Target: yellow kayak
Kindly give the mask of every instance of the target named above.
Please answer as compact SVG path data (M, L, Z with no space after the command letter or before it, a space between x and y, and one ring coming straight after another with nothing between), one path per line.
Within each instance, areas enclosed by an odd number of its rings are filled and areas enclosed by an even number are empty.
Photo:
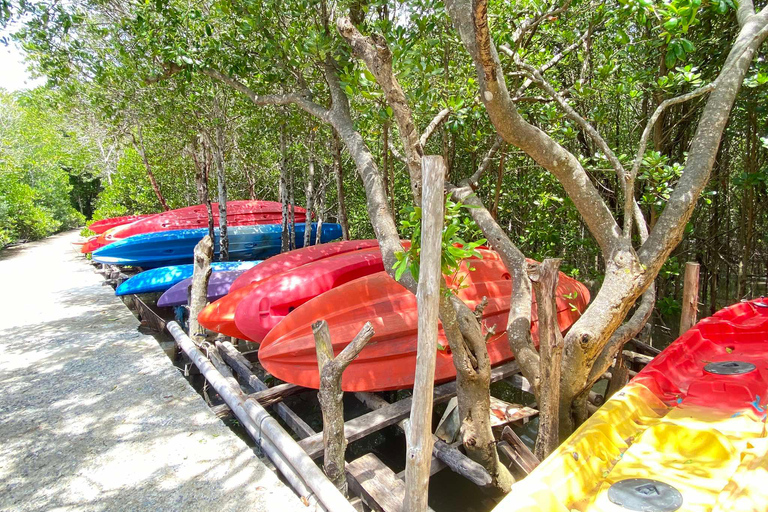
M533 511L560 512L587 511L617 512L634 511L663 512L679 510L689 512L768 512L768 438L766 434L766 404L768 400L768 304L759 300L733 305L700 322L663 351L624 388L608 401L525 479L515 484L510 494L495 508L494 512Z

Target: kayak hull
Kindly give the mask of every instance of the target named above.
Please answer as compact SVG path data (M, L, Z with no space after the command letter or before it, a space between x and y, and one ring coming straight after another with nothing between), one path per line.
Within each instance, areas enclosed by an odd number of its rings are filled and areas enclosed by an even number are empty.
M344 348L367 322L371 322L375 332L374 337L342 375L342 389L346 391L375 391L405 389L413 386L416 360L417 309L415 296L382 271L339 286L305 303L288 314L263 340L259 352L259 359L266 370L279 379L317 390L319 384L315 346L311 324L323 318L328 324L336 355ZM489 300L482 317L485 329L494 327L496 334L490 336L487 345L492 364L500 364L513 358L505 333L511 289L510 275L499 258L492 253L481 259L466 260L458 274L446 282L471 309L479 304L485 296ZM588 303L589 293L583 285L561 273L558 289L558 320L561 330L566 330L580 315ZM436 355L435 381L440 382L455 379L456 373L446 339L441 327L438 341L440 348ZM534 303L532 335L536 341L538 337L536 308ZM566 300L565 294L574 298ZM469 272L467 265L475 269Z
M244 340L255 341L239 330L235 323L235 311L240 302L249 295L258 283L285 273L293 271L304 265L342 254L378 247L378 242L374 240L355 240L349 241L333 242L294 250L276 255L264 261L260 265L243 273L232 285L228 294L204 308L198 316L199 323L209 330Z
M243 287L263 280L306 264L341 254L367 249L378 246L378 240L372 240L355 240L332 242L293 250L276 255L266 260L258 269L254 268L244 273L232 284L231 292Z
M765 475L768 470L768 439L766 435L766 406L768 390L768 307L759 300L732 305L701 321L665 349L626 386L612 397L526 478L514 486L511 493L493 510L501 512L550 510L554 512L587 511L616 511L615 494L620 486L640 483L650 490L671 486L676 494L680 510L699 512L764 511L768 502L768 488ZM661 483L637 481L642 478Z
M97 234L102 234L108 230L125 224L129 224L157 214L146 214L144 215L134 215L114 217L100 220L91 223L88 227L89 230Z
M133 294L164 292L184 279L191 278L193 273L193 264L160 267L144 271L130 278L119 285L115 292L117 296ZM213 262L210 267L214 273L225 271L245 271L260 263L259 261L237 261L233 262Z
M208 224L207 211L205 205L195 205L158 214L110 229L82 248L82 252L92 252L99 248L135 235L157 232L207 228ZM267 224L280 224L282 216L282 206L280 202L264 201L228 201L227 206L227 227L260 225ZM212 203L213 218L215 227L219 227L218 203ZM304 208L296 207L296 222L305 222L305 212Z
M183 264L192 262L195 245L208 233L208 229L187 229L182 230L158 232L132 236L96 250L93 254L93 260L101 263L147 267ZM264 259L279 252L281 248L281 226L277 224L252 226L240 226L228 228L229 250L229 258L234 259L249 260ZM322 241L328 241L341 236L341 225L325 223L322 226ZM303 241L304 224L296 224L297 244ZM219 234L217 228L215 235L214 252L217 257L219 253ZM314 243L317 225L312 224L312 240Z
M244 272L243 270L233 270L229 271L222 271L212 272L209 279L207 290L207 298L208 302L217 300L227 294L234 280ZM172 286L167 290L163 294L158 300L157 307L173 307L188 304L189 294L189 288L192 283L192 278L188 277Z

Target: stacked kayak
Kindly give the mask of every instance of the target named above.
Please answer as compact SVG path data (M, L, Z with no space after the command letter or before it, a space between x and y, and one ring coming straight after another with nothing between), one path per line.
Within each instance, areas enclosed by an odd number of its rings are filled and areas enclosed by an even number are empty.
M766 406L768 402L768 304L761 299L733 305L700 322L674 342L641 371L626 387L611 398L563 444L522 481L514 485L511 493L496 507L495 512L534 511L570 512L575 511L624 511L755 512L768 510L768 438L766 432Z
M182 264L192 262L195 245L209 232L206 228L154 232L134 235L97 249L93 254L93 260L101 263L147 267ZM229 257L233 259L253 260L266 258L280 252L282 227L280 224L263 224L259 225L239 226L228 228L227 232L229 241ZM322 226L321 241L325 242L341 237L341 228L340 224L324 223ZM298 222L295 226L297 243L302 244L305 224ZM215 231L215 254L219 255L219 232L218 227ZM313 223L311 239L313 243L316 239L317 224Z
M198 316L199 323L209 330L242 339L259 342L262 338L252 339L238 329L235 323L235 312L240 303L252 293L257 285L266 281L277 282L298 271L303 276L309 275L311 280L320 277L311 272L323 272L323 263L338 256L358 253L373 248L378 249L377 240L357 240L336 242L299 249L274 256L268 259L261 264L245 272L232 283L228 294L206 307ZM307 282L294 279L293 281L297 293ZM309 273L303 268L312 265ZM330 289L333 285L328 285L323 291Z
M134 222L120 225L106 231L96 239L85 244L81 250L85 253L92 252L101 247L132 236L141 234L168 231L206 228L208 223L207 211L205 205L196 205L188 207L172 210L140 219ZM280 224L282 211L282 203L269 201L246 201L227 201L227 220L228 226L248 226L268 224ZM304 208L296 207L296 221L301 223L305 221L305 212ZM219 225L218 203L212 203L214 226Z
M129 224L137 221L143 218L147 218L156 214L146 214L144 215L134 215L115 217L99 220L92 223L87 227L94 233L101 234L108 230L125 224Z
M232 284L244 271L243 270L213 271L209 279L207 290L207 301L214 301L226 295L229 291ZM192 278L190 277L175 284L165 291L159 299L157 303L157 307L173 307L188 304L189 296L189 288L192 283Z
M160 267L152 269L139 273L120 284L116 290L116 295L123 295L160 292L165 291L184 280L193 276L193 264ZM231 262L215 262L211 263L212 276L224 271L245 271L257 265L260 261L235 261Z
M282 288L274 299L269 297L269 289L252 301L243 300L235 312L236 326L258 335L265 329L271 316L283 316L260 343L259 360L266 370L279 379L310 388L319 388L315 345L311 325L321 318L328 322L335 353L340 352L369 320L373 324L375 336L343 373L342 388L346 391L373 391L403 389L413 387L416 359L417 337L417 308L416 297L384 272L376 272L332 288L289 311L290 297ZM480 250L483 258L465 261L457 275L446 278L446 283L472 309L487 296L488 303L484 310L483 323L487 328L496 327L496 334L489 338L487 345L492 364L500 364L513 358L505 333L510 300L511 286L510 276L497 254L489 250ZM567 330L586 308L589 300L588 290L579 282L561 273L557 292L558 320L561 330ZM449 348L441 328L435 375L436 382L452 380L456 374ZM535 341L538 337L536 311L534 303L532 334ZM304 298L300 292L293 296ZM300 287L307 281L299 280Z

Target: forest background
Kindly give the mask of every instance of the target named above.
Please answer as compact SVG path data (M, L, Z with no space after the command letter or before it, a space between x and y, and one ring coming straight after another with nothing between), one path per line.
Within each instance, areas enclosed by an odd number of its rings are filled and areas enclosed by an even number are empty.
M309 202L327 221L346 216L351 238L373 238L363 184L349 155L328 127L301 110L287 106L260 108L237 90L194 70L215 60L240 73L262 58L255 83L278 84L283 73L294 73L314 87L312 64L322 60L334 42L324 38L320 12L327 4L313 0L285 4L218 1L204 4L158 1L150 3L91 2L3 4L4 41L22 44L34 72L47 77L47 84L26 92L0 92L0 246L36 239L101 218L134 213L150 213L197 203L196 165L210 165L217 152L223 155L229 199L280 200L280 180L285 179L290 200L303 207ZM441 1L334 4L339 13L358 6L368 29L386 35L393 64L418 123L423 126L444 110L449 111L425 147L425 154L443 154L451 182L459 182L486 165L477 193L522 253L536 259L563 257L563 271L598 289L605 271L600 249L558 181L520 150L499 142L479 96L473 68ZM537 67L558 59L546 76L577 110L597 128L622 162L630 160L647 119L660 102L713 81L738 29L734 2L622 0L614 2L573 1L564 12L551 14L532 30L519 51ZM766 246L768 150L766 103L768 72L762 49L749 72L731 114L709 182L678 245L659 273L653 322L658 337L676 333L685 261L701 262L701 311L706 314L742 298L768 294L768 250ZM353 119L382 172L390 202L400 221L406 220L412 190L393 112L369 70L360 61L340 61L342 86L352 102ZM652 227L681 174L706 97L670 107L657 124L637 178L637 198ZM516 103L524 118L582 157L580 163L618 218L623 208L618 175L587 133L523 75L510 72L519 92ZM552 11L550 3L530 0L493 6L498 40L510 40L521 19ZM186 70L161 80L157 56L141 52L150 36L163 58ZM217 190L216 172L209 172L209 190ZM306 16L306 27L294 21Z

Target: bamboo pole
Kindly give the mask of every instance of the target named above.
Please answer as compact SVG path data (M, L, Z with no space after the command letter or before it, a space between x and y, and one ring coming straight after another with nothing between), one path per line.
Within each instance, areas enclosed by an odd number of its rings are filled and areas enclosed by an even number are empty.
M324 319L312 324L316 348L320 381L318 397L321 407L323 419L324 465L325 474L343 494L347 496L347 487L345 475L345 452L347 444L344 433L343 392L340 384L343 372L375 334L372 325L368 321L351 342L335 358L328 325Z
M424 156L422 160L422 220L419 280L417 292L418 324L417 358L409 429L407 433L406 474L406 490L403 510L407 512L421 512L427 510L428 488L433 447L432 426L433 398L438 329L438 310L440 297L442 232L444 221L444 188L445 166L441 156Z
M685 267L682 308L679 335L681 336L697 322L699 290L699 276L700 264L693 262L687 262Z
M322 472L296 442L264 408L254 400L246 397L240 388L234 389L226 379L183 331L176 322L169 322L167 328L181 348L197 367L206 379L227 404L255 441L260 444L263 450L287 478L302 482L305 488L314 493L322 507L330 511L355 512L354 508Z

